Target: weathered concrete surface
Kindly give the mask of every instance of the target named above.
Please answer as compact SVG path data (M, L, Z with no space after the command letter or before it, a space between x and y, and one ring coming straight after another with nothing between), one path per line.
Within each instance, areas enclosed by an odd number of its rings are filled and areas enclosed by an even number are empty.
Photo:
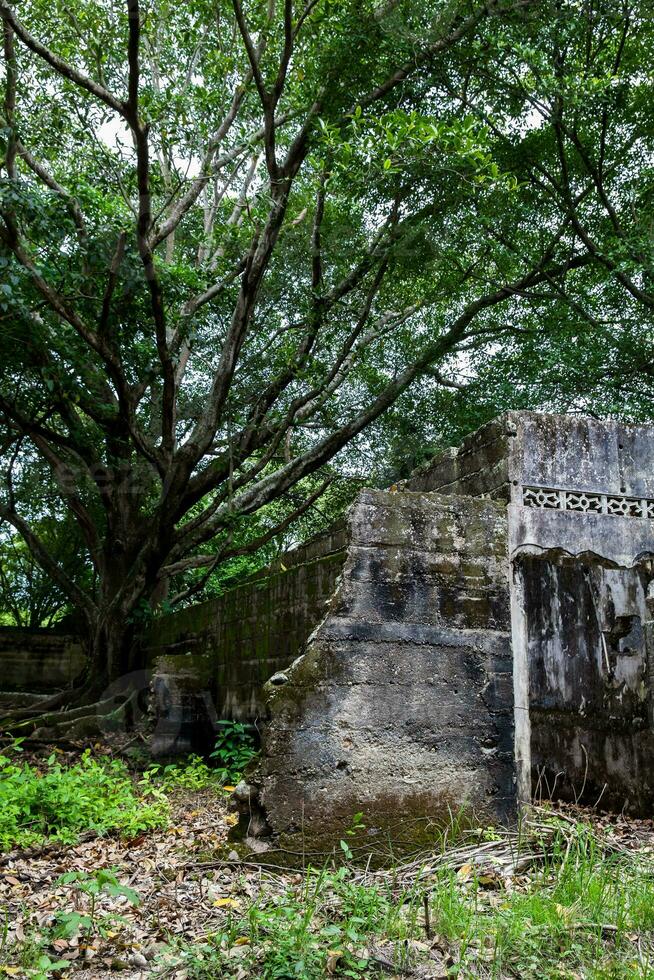
M604 806L641 813L651 812L654 801L654 732L652 728L651 650L647 649L645 625L649 618L646 595L652 572L651 562L634 569L612 568L559 556L534 557L527 554L517 561L526 599L532 758L536 798L550 795L593 802L600 800Z
M516 717L516 763L522 800L531 792L525 773L531 768L536 794L574 797L593 802L601 795L605 805L649 814L654 806L654 779L649 775L654 751L651 702L654 698L654 648L647 638L654 638L646 597L651 588L654 547L654 428L576 417L512 411L485 426L408 481L407 486L508 500L509 554L512 562L511 597Z
M514 814L513 707L505 517L503 506L492 502L424 494L363 491L350 514L348 551L342 577L325 619L311 637L305 654L286 672L287 684L269 687L271 719L264 729L262 757L257 769L249 777L250 789L242 792L246 828L253 817L261 830L261 810L276 843L291 851L323 850L340 837L355 813L363 812L369 840L388 833L399 846L423 840L461 809L476 820L506 820Z
M516 437L511 440L513 460L512 476L526 486L560 487L585 491L595 491L650 498L654 496L654 430L652 426L632 425L577 416L511 412L506 415L507 424L516 426Z
M510 475L509 470L512 459L511 441L516 432L516 413L507 413L492 421L464 439L460 447L450 449L415 472L404 484L405 488L412 491L427 491L459 495L484 496L500 500L510 500Z
M344 530L339 528L289 552L268 569L219 598L198 604L157 620L143 641L147 660L153 669L153 712L157 725L151 748L156 755L178 754L189 751L205 751L213 746L217 720L226 719L254 722L265 712L262 690L266 680L294 660L314 626L321 620L344 561Z
M650 704L653 694L646 643L647 601L654 551L654 508L654 427L632 426L581 418L527 414L512 417L517 434L511 440L512 503L508 506L509 550L513 562L514 656L528 661L529 730L533 788L536 795L572 798L638 813L650 813L654 804L654 778L651 774L654 744Z
M71 687L82 672L85 664L84 654L79 638L53 629L29 629L9 627L0 627L0 691L10 692L43 693Z
M583 417L510 410L464 439L460 447L450 449L413 474L405 484L407 489L492 497L522 504L523 487L555 488L623 495L635 498L654 498L654 430L652 426L626 424Z

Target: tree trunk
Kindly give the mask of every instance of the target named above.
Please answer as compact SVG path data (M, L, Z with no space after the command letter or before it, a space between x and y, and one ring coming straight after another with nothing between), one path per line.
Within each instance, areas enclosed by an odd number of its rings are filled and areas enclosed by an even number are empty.
M135 634L134 625L129 614L122 610L117 613L106 613L100 616L88 640L88 676L93 697L100 697L107 686L138 667L134 662L134 640Z
M146 561L142 551L143 531L139 524L138 509L130 511L122 500L123 508L116 517L116 527L109 530L106 536L97 616L89 623L88 640L88 653L91 672L102 690L125 675L141 667L136 639L150 609L150 601L157 584L155 575L148 576Z

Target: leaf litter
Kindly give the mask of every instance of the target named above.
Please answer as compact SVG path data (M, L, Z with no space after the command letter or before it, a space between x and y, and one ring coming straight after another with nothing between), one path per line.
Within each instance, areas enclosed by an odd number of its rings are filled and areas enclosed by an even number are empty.
M168 828L152 830L127 840L116 837L84 837L74 846L57 845L6 854L0 867L0 906L5 922L2 950L17 950L40 935L45 936L50 968L31 973L7 958L1 959L0 976L53 977L89 980L119 976L132 980L158 976L181 980L189 974L178 950L182 947L202 947L208 934L219 934L229 917L246 914L262 897L283 903L290 890L301 890L306 877L297 871L271 870L249 862L236 861L227 839L234 820L226 790L211 788L198 791L176 790L170 794L171 816ZM531 869L547 855L547 841L562 828L590 824L607 852L642 855L645 860L654 855L654 821L603 815L580 807L562 806L535 807L528 832L493 831L490 840L473 839L386 870L349 869L351 883L365 888L390 887L399 900L418 886L428 891L441 873L450 870L463 893L474 885L474 902L498 908L508 893L529 890ZM404 938L401 943L383 940L360 942L355 954L367 960L377 976L420 977L432 980L452 975L461 952L456 943L430 934L429 911L425 908L423 940ZM255 975L238 960L255 955L249 936L236 937L228 954L233 965L228 975L242 980ZM93 896L92 922L89 926L89 895L77 886L104 871L117 886ZM337 947L325 949L324 976L340 976L345 951ZM327 923L331 902L338 906L339 898L327 891L321 898L320 914ZM481 942L477 956L479 966L474 975L484 976L485 951ZM557 905L563 927L575 910ZM77 872L79 883L60 880ZM534 833L538 834L538 848L528 843ZM616 927L606 924L607 936Z

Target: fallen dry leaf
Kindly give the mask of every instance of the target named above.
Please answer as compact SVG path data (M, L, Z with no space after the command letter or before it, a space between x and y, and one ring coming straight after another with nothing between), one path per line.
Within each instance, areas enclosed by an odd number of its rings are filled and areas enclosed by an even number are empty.
M327 956L326 968L329 975L333 975L336 971L339 962L344 955L342 950L329 950Z

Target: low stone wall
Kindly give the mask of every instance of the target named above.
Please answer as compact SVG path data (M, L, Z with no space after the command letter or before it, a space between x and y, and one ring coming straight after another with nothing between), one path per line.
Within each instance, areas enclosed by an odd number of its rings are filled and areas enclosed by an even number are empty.
M325 614L326 603L333 592L344 561L344 529L336 529L288 553L252 579L220 597L184 609L155 621L144 640L146 659L154 671L153 686L157 726L152 748L155 754L172 754L190 750L201 751L211 747L217 719L257 722L265 710L262 692L263 685L274 673L288 667L301 650L312 629Z
M287 682L268 686L271 717L264 729L261 762L238 792L244 811L244 829L256 827L287 854L323 850L341 837L356 812L363 812L366 837L382 849L389 836L397 847L425 842L452 817L460 815L476 821L505 821L514 814L516 795L513 744L513 697L505 507L494 502L427 494L362 491L349 517L347 560L327 617L310 638L305 655L286 673Z
M449 449L415 472L404 484L405 488L412 491L435 492L446 494L481 496L508 501L510 497L511 440L516 433L515 413L507 413L490 422L464 439L460 447Z
M84 668L85 660L79 638L50 629L29 629L9 627L0 627L0 692L45 693L72 686Z

